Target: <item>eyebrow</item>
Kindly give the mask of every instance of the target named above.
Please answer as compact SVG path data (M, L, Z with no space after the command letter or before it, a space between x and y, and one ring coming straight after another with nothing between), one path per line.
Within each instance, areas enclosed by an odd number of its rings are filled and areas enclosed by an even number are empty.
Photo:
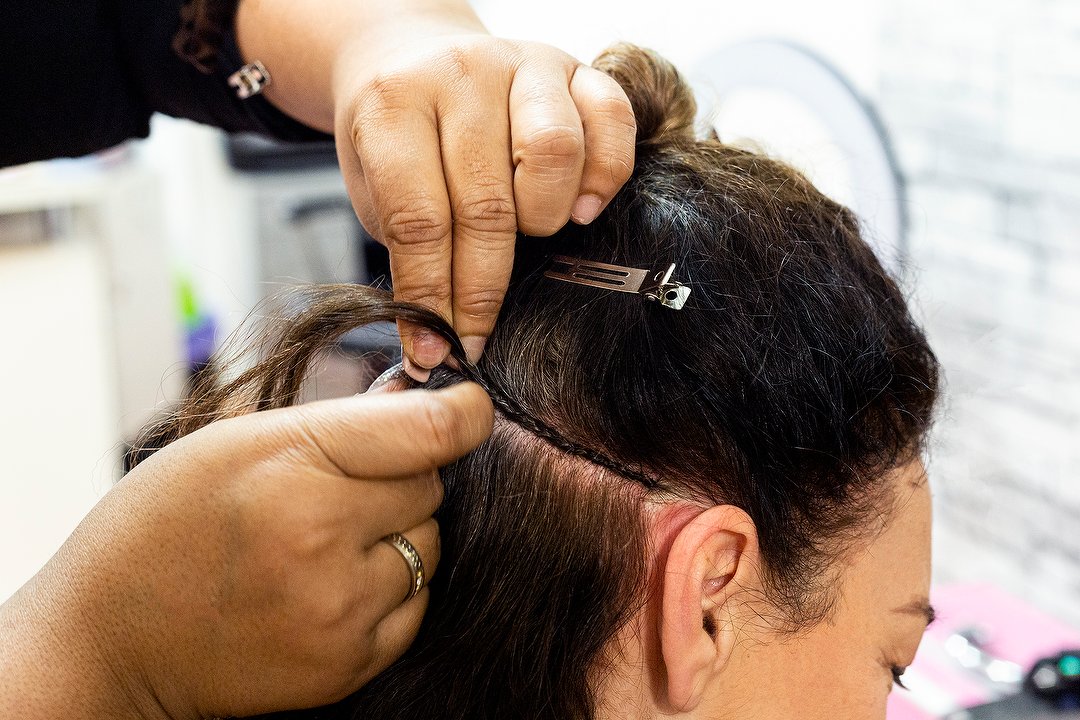
M938 614L927 598L918 598L901 607L894 608L892 612L915 616L925 619L927 627L936 620Z

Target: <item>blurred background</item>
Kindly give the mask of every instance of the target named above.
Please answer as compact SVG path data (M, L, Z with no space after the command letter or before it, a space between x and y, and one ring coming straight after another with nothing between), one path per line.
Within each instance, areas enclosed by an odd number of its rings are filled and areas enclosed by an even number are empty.
M936 500L936 602L947 610L912 671L913 692L895 703L889 717L1043 717L1035 714L956 714L957 708L1009 694L1035 658L1080 640L1080 436L1080 2L1065 0L761 0L750 3L674 0L657 3L554 0L533 4L475 0L474 5L493 33L554 43L587 62L610 41L627 40L657 49L682 69L699 90L703 123L713 123L725 140L749 143L794 162L830 194L858 210L878 251L904 282L946 370L946 397L931 450L930 469ZM0 382L4 388L0 418L0 600L35 573L120 472L124 444L154 412L181 392L186 377L262 298L289 281L361 281L382 275L384 259L363 240L327 147L282 148L159 116L150 138L89 159L32 165L0 172ZM352 351L371 349L358 337Z

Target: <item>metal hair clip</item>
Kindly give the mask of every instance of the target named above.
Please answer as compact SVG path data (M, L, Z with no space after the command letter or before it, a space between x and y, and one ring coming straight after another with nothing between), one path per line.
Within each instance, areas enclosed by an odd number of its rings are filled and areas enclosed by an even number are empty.
M643 295L646 299L659 302L666 307L676 310L682 309L692 289L670 279L676 266L673 262L666 270L652 271L590 261L564 256L555 256L552 261L552 267L544 273L546 277L573 283L623 292Z

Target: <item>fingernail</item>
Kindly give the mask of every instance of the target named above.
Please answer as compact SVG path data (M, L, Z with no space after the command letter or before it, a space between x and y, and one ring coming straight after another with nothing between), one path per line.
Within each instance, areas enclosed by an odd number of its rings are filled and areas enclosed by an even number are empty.
M487 338L482 336L463 336L461 341L470 362L475 363L480 359L484 350L486 344Z
M438 366L445 358L449 352L449 345L444 339L429 331L422 330L414 334L412 340L412 350L410 357L416 364L428 369Z
M601 198L592 194L585 194L578 197L573 206L571 212L571 218L577 223L582 225L591 223L597 217L600 212L602 204Z
M426 369L417 367L408 357L403 355L402 360L402 366L406 373L418 383L426 383L430 375L430 371Z

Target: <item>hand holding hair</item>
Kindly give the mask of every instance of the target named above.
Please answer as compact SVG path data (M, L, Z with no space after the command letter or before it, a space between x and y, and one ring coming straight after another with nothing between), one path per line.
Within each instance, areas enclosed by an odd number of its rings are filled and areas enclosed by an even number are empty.
M476 384L464 383L446 390L372 394L222 419L154 453L111 490L40 573L0 609L0 716L26 718L189 718L238 716L331 703L355 690L403 653L417 632L429 598L425 587L412 597L412 581L398 549L382 539L399 532L420 556L428 578L439 563L438 526L431 516L443 498L437 468L473 449L490 434L493 418L490 400Z
M548 237L572 220L587 225L600 213L630 176L635 157L635 118L628 98L616 81L548 45L491 38L465 0L160 0L104 12L105 0L37 7L29 3L0 33L0 47L12 42L10 75L24 80L6 96L0 134L17 139L0 147L0 166L95 151L149 132L149 119L155 110L235 130L259 131L297 142L335 133L345 182L360 220L390 251L397 298L433 308L455 328L475 362L490 335L507 289L517 232ZM446 342L414 325L401 323L409 371L419 381L449 353ZM50 68L83 67L84 73L55 73Z
M396 299L428 306L452 324L475 362L492 330L509 282L517 233L549 237L570 221L591 223L630 176L634 160L635 125L632 107L620 86L608 76L549 46L490 37L464 0L435 0L328 4L320 0L244 0L237 15L238 38L245 56L262 60L274 76L266 97L304 122L335 133L340 163L353 205L366 228L389 248ZM410 373L421 382L447 356L450 347L438 336L409 323L400 324Z

